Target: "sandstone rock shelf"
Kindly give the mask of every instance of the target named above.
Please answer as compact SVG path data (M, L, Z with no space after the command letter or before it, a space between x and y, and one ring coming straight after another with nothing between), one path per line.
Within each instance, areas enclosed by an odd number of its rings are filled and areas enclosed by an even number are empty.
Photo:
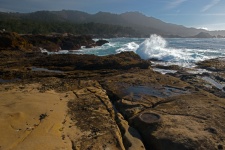
M0 127L5 130L0 130L0 149L151 149L162 150L171 149L175 150L190 149L224 149L225 145L225 110L224 87L218 88L202 79L203 76L209 77L222 85L225 80L224 72L223 59L211 60L199 63L199 67L205 68L212 71L201 75L188 73L185 69L175 67L178 71L175 73L163 74L153 71L150 61L142 60L139 56L132 52L127 52L115 55L100 57L92 55L46 55L34 50L28 51L24 49L14 49L10 48L0 49L0 111Z

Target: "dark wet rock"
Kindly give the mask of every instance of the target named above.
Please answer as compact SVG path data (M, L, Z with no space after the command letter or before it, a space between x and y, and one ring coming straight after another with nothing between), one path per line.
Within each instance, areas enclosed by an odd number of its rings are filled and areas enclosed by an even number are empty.
M95 43L90 36L82 35L78 36L74 35L62 36L64 35L24 35L23 37L25 38L36 47L40 47L49 51L58 51L62 49L65 50L77 50L81 48L81 46L87 46L94 45Z
M0 49L20 50L27 51L40 51L40 48L55 52L61 50L77 50L81 48L83 46L87 48L95 47L96 46L100 46L106 43L108 43L108 41L104 40L100 40L96 42L93 40L91 36L85 35L77 35L67 34L66 36L62 34L48 35L20 35L16 33L6 32L1 32L0 35Z
M81 46L86 46L86 48L91 48L95 43L90 36L67 36L69 37L65 37L63 40L62 38L61 49L66 50L77 50L81 48Z
M138 55L133 52L125 52L116 55L104 56L100 57L93 55L50 55L43 57L38 58L34 61L33 65L36 66L40 66L44 67L51 68L54 70L71 70L69 71L76 70L89 70L110 69L128 69L132 68L137 67L145 69L149 67L150 63L150 62L142 60Z
M0 50L18 50L27 51L31 51L33 47L34 46L25 39L18 34L13 32L12 33L10 32L0 32Z
M182 70L183 68L177 65L164 66L162 65L158 65L154 66L154 67L162 69L173 70Z
M218 59L213 59L207 60L197 63L198 67L212 71L225 71L225 58L216 58Z
M202 89L211 93L219 97L224 98L225 96L224 88L223 88L225 84L225 71L224 73L225 67L225 59L223 58L216 58L218 59L213 59L207 60L200 62L197 63L198 67L204 69L208 70L208 72L200 74L189 74L191 75L185 74L181 74L178 76L178 73L176 73L177 77L193 85L197 88Z
M107 43L110 43L106 40L99 40L97 41L96 42L96 46L101 46Z

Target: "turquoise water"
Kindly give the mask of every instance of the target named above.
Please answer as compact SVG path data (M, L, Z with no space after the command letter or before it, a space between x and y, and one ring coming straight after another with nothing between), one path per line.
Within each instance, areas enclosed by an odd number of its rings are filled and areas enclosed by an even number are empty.
M160 60L163 63L172 64L176 64L182 66L193 66L196 62L201 61L208 59L220 57L225 57L225 39L219 39L215 38L211 39L206 39L184 38L163 38L157 35L151 35L150 38L119 38L105 39L110 42L100 47L96 47L88 49L83 48L79 50L71 51L63 50L59 52L55 53L48 53L51 54L62 54L66 53L73 54L92 54L100 56L114 54L126 51L133 51L138 54L141 58L146 59L152 59L152 58Z

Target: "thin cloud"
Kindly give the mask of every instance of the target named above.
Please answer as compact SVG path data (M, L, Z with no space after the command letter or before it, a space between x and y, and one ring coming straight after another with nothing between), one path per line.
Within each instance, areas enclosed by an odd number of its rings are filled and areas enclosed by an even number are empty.
M172 13L168 14L169 13L163 15L170 16L179 16L177 15L182 16L225 16L225 13L202 13L204 14L198 13Z
M0 12L17 12L11 9L1 8L0 8Z
M221 1L222 0L212 0L211 3L208 4L203 7L202 12L204 12L208 10L213 7Z
M172 9L177 7L186 1L188 0L175 0L173 1L172 2L168 4L166 8L168 9Z
M198 29L210 30L207 28L207 27L198 27Z
M209 24L199 25L199 27L204 26L205 27L210 31L220 30L224 30L224 27L225 23L224 22L222 23L217 23Z
M225 16L225 13L213 13L211 14L203 14L206 16Z

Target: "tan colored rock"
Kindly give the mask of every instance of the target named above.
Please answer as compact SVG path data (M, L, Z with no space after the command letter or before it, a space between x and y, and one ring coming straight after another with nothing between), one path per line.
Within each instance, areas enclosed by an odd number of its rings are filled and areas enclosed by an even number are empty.
M65 93L57 93L53 91L46 91L45 93L41 93L36 89L41 86L38 84L25 85L9 84L11 85L5 84L7 85L1 85L0 90L0 96L1 94L0 103L0 135L0 149L8 150L12 149L15 150L34 149L32 150L49 149L72 149L71 141L63 140L62 138L62 134L61 130L64 128L63 121L67 113L67 102L69 97L67 98L64 97Z
M123 133L122 132L123 136L123 139L124 145L127 150L145 150L145 148L143 142L142 142L140 134L132 127L129 126L127 121L125 120L124 120L123 116L119 113L117 113L118 120L117 121L120 129Z
M104 88L111 92L108 92L115 102L117 108L129 121L129 125L138 130L147 149L165 150L170 149L176 150L185 149L221 149L225 147L225 120L224 122L225 114L225 103L224 98L220 98L206 91L198 89L187 83L176 78L167 75L163 75L149 71L143 70L145 71L124 73L123 75L118 75L110 78L110 82L106 81L104 83ZM156 115L143 117L149 120L156 119L158 115L159 120L155 122L144 121L140 118L143 113L155 114Z
M90 148L95 149L125 149L123 145L121 134L119 129L114 119L115 113L112 105L107 95L106 96L106 91L102 89L100 85L96 85L94 86L90 86L73 91L76 96L75 98L70 100L68 104L69 110L69 116L73 122L68 124L72 130L65 131L65 135L68 135L72 142L74 149L81 149L81 150ZM71 132L75 130L78 133Z
M44 87L39 84L25 84L21 85L16 83L6 84L2 84L0 87L0 93L1 97L0 102L0 128L3 130L0 130L0 149L8 150L9 149L17 150L32 149L36 150L45 149L51 150L58 149L80 149L80 150L92 148L93 149L118 149L125 150L120 131L114 119L115 113L112 105L106 93L96 81L81 81L79 84L81 88L78 88L73 91L58 93L53 90L43 90ZM48 87L48 83L43 84ZM56 82L53 79L52 82ZM87 84L88 86L84 88Z

